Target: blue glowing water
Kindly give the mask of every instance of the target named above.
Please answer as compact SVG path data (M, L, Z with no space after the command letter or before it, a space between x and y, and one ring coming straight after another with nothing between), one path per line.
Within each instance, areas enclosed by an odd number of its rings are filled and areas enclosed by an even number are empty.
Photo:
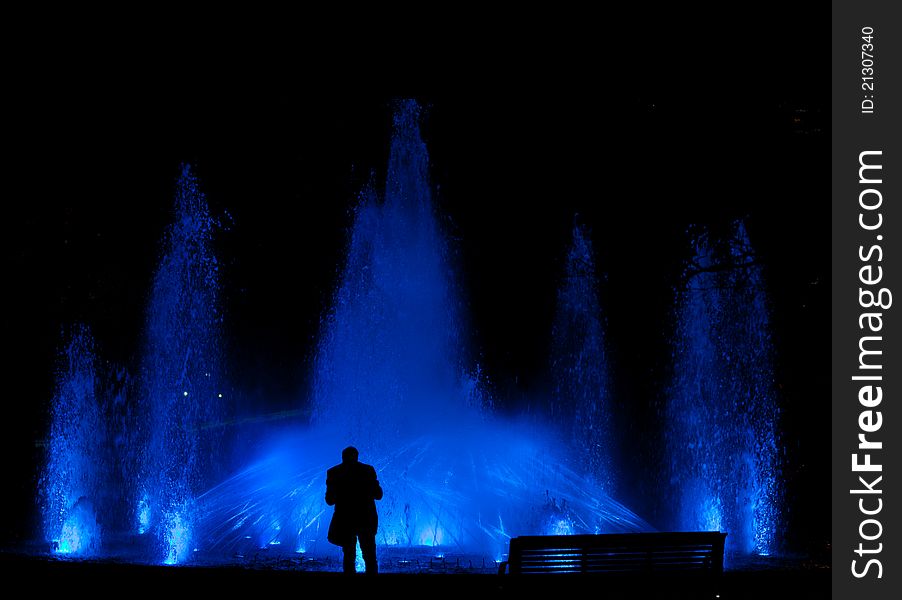
M437 423L454 424L483 401L475 368L468 371L462 307L452 274L448 248L434 215L427 172L428 155L417 124L419 109L414 102L402 102L396 114L384 200L371 188L362 195L350 238L346 262L331 312L324 322L315 362L312 396L315 426L332 428L337 436L374 450L394 444L396 436L427 432Z
M686 270L687 282L678 295L678 323L674 347L674 375L665 416L667 471L664 486L679 503L673 518L675 529L728 531L727 549L738 553L776 554L782 525L778 429L779 409L776 395L768 305L760 269L743 223L737 221L728 240L714 240L707 232L694 232L695 256Z
M203 426L220 418L221 392L220 326L218 264L211 247L214 225L206 201L190 168L185 166L177 183L174 221L167 233L163 255L155 275L148 310L145 348L142 365L142 428L144 451L138 481L133 493L135 527L139 532L152 534L157 538L159 558L167 564L182 563L190 553L196 522L195 497L215 481L217 430Z
M598 286L591 240L586 229L578 224L574 224L571 247L567 256L565 275L558 292L556 314L553 331L552 367L554 384L551 406L551 416L582 470L610 494L614 489L614 476L610 419L610 388L601 308L598 299Z
M395 441L393 450L384 455L371 454L386 496L379 504L378 545L390 547L436 547L498 556L506 551L511 536L528 534L587 533L651 530L647 523L567 466L544 445L551 435L528 426L489 419L473 429L404 437ZM333 464L341 446L326 430L297 427L272 437L260 459L197 499L206 537L200 543L223 554L246 554L275 544L313 555L331 550L324 538L333 509L324 503L324 471Z
M44 538L53 545L57 553L85 556L95 555L101 551L102 535L95 506L102 494L103 480L105 425L98 395L100 385L98 380L94 341L87 327L74 326L61 353L57 371L56 388L50 410L50 427L45 463L39 487L41 502Z
M548 430L513 423L493 415L476 366L470 364L464 312L454 276L453 259L433 211L428 173L428 155L419 130L419 108L412 102L403 102L397 110L384 195L371 188L362 195L349 240L348 253L331 312L325 317L315 360L312 391L313 417L310 425L288 429L279 437L270 429L264 452L252 463L198 499L205 547L238 554L276 544L310 554L329 550L324 536L333 510L324 503L325 469L338 462L342 447L355 444L362 460L375 465L385 494L378 506L380 524L376 543L389 547L430 547L485 553L498 557L507 550L510 536L559 532L649 531L648 524L608 495L590 476L569 466L567 451Z

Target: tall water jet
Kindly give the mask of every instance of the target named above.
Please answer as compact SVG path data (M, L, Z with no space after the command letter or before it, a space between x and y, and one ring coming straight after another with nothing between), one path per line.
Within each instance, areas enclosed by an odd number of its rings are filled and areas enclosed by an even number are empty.
M196 516L195 497L213 482L214 452L217 442L215 430L203 426L216 420L220 413L222 402L220 342L221 315L219 309L218 263L211 247L214 222L197 180L188 166L184 166L177 184L175 200L175 220L166 234L163 254L154 278L148 311L142 369L144 436L145 449L140 484L136 492L136 525L140 533L153 532L157 539L159 555L166 564L185 562L192 547Z
M103 485L102 472L105 433L105 427L98 395L99 390L94 341L89 329L84 326L74 326L60 355L56 381L56 388L50 410L50 426L45 465L40 480L40 495L44 537L58 553L84 556L97 554L101 549L101 529L96 508Z
M473 377L466 372L466 353L460 302L450 266L448 249L433 212L426 148L418 130L419 107L410 101L401 103L394 119L394 130L383 203L372 188L365 191L357 208L345 266L332 311L325 322L316 357L313 390L314 424L337 429L347 439L377 451L388 441L432 428L441 423L459 423L465 412L479 404Z
M735 553L771 554L776 552L781 525L781 493L779 483L778 428L779 410L775 388L769 314L762 273L743 223L735 222L727 239L714 239L707 231L695 230L693 239L695 254L685 271L685 286L678 292L677 327L674 346L674 373L666 410L666 482L679 505L673 517L676 528L690 530L719 530L728 532L727 549Z
M598 298L598 284L591 240L586 228L574 222L571 246L566 259L565 276L558 291L556 313L553 329L553 351L552 368L554 385L551 406L551 417L577 457L577 463L582 471L599 483L606 492L613 493L614 481L610 419L610 387L603 326Z

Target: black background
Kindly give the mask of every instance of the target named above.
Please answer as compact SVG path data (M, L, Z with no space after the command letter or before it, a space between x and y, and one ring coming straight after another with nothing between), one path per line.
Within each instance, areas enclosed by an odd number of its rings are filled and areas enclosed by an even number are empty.
M554 302L575 213L590 228L595 248L624 455L653 456L656 431L652 408L667 382L673 289L689 249L684 229L693 222L718 227L744 217L769 285L786 456L792 546L814 552L830 540L829 507L821 503L829 488L829 15L793 5L680 21L685 26L672 30L664 17L657 26L613 20L558 44L540 37L464 59L462 54L395 73L376 86L342 68L300 58L283 68L260 68L230 55L185 62L145 58L123 70L101 46L85 57L62 54L52 61L15 66L6 137L2 332L6 389L2 438L11 469L4 490L3 540L14 543L36 535L34 492L62 327L78 321L91 325L104 359L132 366L140 349L144 311L181 162L193 164L213 211L226 225L215 240L222 270L229 371L239 414L302 408L318 327L335 288L357 194L372 172L384 178L394 97L416 97L424 108L422 133L430 152L436 207L455 252L458 275L471 320L472 347L501 409L519 412L545 392ZM648 506L647 472L629 472L624 500L641 514Z

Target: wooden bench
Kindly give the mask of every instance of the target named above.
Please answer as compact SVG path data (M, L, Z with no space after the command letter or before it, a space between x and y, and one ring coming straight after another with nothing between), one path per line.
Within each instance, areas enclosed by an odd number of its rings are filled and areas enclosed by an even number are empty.
M544 536L523 536L510 539L509 560L500 563L498 574L508 573L512 575L581 573L600 574L652 574L691 573L703 575L720 575L723 571L724 544L726 532L658 532L652 533Z

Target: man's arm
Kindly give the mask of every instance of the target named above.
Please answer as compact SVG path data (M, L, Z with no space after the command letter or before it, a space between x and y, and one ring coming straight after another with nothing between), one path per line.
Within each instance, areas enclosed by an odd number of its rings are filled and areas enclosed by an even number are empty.
M332 506L336 503L337 498L336 497L337 495L332 475L331 470L327 471L326 486L325 501L327 505Z

